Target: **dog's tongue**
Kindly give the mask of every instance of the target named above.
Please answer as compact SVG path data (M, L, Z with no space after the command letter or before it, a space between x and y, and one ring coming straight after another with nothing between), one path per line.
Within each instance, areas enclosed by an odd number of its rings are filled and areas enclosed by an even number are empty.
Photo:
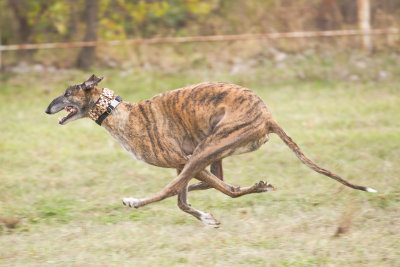
M77 111L76 108L75 108L68 106L64 108L67 112L69 112L65 117L61 118L59 118L59 124L63 124L66 120L73 116Z

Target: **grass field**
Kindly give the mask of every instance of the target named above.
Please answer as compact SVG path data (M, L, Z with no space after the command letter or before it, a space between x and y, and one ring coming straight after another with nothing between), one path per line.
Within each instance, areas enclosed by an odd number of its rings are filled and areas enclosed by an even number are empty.
M214 190L189 193L192 206L211 213L223 223L220 229L212 229L179 210L174 197L136 210L124 207L119 199L127 196L144 197L158 191L176 175L175 170L157 168L135 160L101 128L88 119L72 122L65 126L58 126L57 116L48 116L43 112L51 100L62 93L68 84L81 82L92 73L69 70L56 73L9 74L1 76L0 99L0 266L266 266L400 266L400 79L399 56L381 55L371 59L359 59L348 62L348 57L294 59L282 68L271 62L262 62L258 66L240 71L200 69L175 73L160 71L92 70L97 74L106 76L101 85L115 90L127 101L137 101L164 91L207 80L229 81L251 88L260 95L284 130L295 140L306 155L320 165L355 183L378 189L377 195L353 190L306 168L275 134L259 151L224 159L225 180L234 185L247 186L264 179L276 186L278 191L232 199Z

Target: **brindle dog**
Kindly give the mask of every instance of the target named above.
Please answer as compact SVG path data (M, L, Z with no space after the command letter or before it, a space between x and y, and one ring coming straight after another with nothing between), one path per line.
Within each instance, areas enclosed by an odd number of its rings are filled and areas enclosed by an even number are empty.
M178 194L178 206L184 211L194 216L207 225L217 227L218 223L211 214L196 210L187 203L187 191L214 188L233 198L252 193L259 193L274 190L273 186L262 181L245 188L232 186L223 181L222 166L222 159L231 155L244 153L256 150L269 139L269 133L276 133L305 165L351 188L371 192L377 192L373 189L355 185L316 165L305 156L293 140L286 134L272 117L268 109L261 99L251 90L237 85L218 82L208 82L192 85L157 95L148 100L132 103L122 101L118 102L112 94L105 97L105 90L96 85L103 79L92 75L88 80L81 84L71 86L66 89L65 93L53 100L45 112L51 115L65 109L70 113L59 121L61 125L80 118L89 117L96 119L100 114L93 113L96 109L101 110L101 103L105 98L105 103L110 109L104 112L105 118L101 125L136 158L152 165L176 169L179 175L157 194L147 198L124 198L122 204L137 208ZM196 178L200 183L187 185L192 178ZM211 164L211 173L205 169Z

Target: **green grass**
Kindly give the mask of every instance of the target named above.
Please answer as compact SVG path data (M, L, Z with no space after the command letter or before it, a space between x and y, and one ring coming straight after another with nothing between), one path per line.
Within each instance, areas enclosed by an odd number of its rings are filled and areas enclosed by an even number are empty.
M228 69L216 70L197 69L176 73L157 71L133 71L128 76L119 70L97 69L95 73L106 77L101 85L113 89L127 101L138 101L164 91L207 80L229 81L249 87L262 97L281 126L298 144L306 155L320 165L355 183L377 189L380 193L374 194L351 190L326 177L316 173L304 166L276 135L272 135L271 140L258 151L225 159L224 168L226 179L230 184L246 186L264 178L276 186L278 191L232 199L214 190L189 193L189 200L194 207L211 213L223 223L219 230L206 228L198 221L179 210L173 198L135 210L124 207L119 199L126 196L144 197L158 191L176 175L175 170L157 168L135 160L101 128L87 118L64 126L58 126L57 116L46 116L44 111L50 101L61 93L71 83L83 81L90 74L78 71L64 71L58 75L28 74L21 76L5 74L1 77L0 108L0 265L51 266L188 266L400 266L400 176L400 99L398 59L382 55L368 60L375 67L361 70L348 63L345 56L338 57L294 59L283 69L277 69L273 62L264 62L243 72L232 74ZM393 74L383 81L376 78L381 68ZM342 71L359 75L359 80L351 81L341 75ZM339 226L348 229L346 233L334 236ZM307 78L295 76L300 69ZM15 226L6 222L13 219L19 221Z

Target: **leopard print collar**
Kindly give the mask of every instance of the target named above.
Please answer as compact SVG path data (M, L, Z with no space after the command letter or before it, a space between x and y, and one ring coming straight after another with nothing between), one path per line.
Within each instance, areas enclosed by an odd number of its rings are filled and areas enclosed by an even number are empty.
M91 109L88 114L89 118L96 122L97 124L101 125L102 122L111 112L122 100L120 96L115 97L114 92L111 90L107 88L103 88L102 94L101 94L99 98Z

